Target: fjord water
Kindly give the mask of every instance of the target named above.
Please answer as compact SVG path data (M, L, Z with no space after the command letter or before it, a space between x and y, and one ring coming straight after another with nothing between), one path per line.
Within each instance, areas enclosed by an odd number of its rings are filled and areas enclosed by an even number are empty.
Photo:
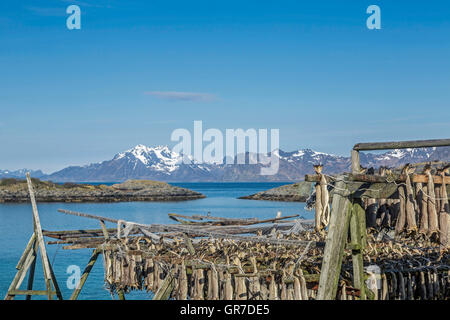
M110 203L38 203L38 208L43 230L59 230L96 229L100 228L99 222L95 220L58 213L56 209L64 209L83 212L103 216L148 224L155 223L175 223L168 218L168 213L176 213L188 215L210 213L215 216L242 218L252 217L263 218L274 217L280 210L283 216L298 214L308 219L312 218L312 213L304 210L304 203L244 200L236 198L279 186L286 183L172 183L175 185L188 188L206 194L206 199L178 202L132 202ZM0 204L0 296L4 297L16 271L15 267L33 231L31 204ZM73 291L67 287L67 282L70 274L66 272L68 267L72 265L80 266L81 274L92 253L92 249L68 250L63 250L61 245L47 245L47 252L64 299L68 299ZM103 261L100 255L78 299L112 299L111 295L104 285ZM39 257L36 267L34 289L41 290L45 289L41 264ZM151 294L144 291L132 291L125 298L130 299L151 299ZM21 289L26 289L27 277L22 284ZM117 226L107 222L107 227L112 228ZM23 296L17 296L16 299L23 299Z

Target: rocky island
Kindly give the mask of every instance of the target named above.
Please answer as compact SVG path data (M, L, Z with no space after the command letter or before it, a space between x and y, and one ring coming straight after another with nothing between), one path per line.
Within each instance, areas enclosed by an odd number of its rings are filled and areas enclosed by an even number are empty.
M305 202L309 196L311 192L312 183L310 182L301 181L297 183L285 185L275 188L260 192L252 195L240 197L239 199L260 200L278 201L293 202Z
M164 182L153 181L149 180L129 180L123 183L108 186L103 184L99 185L67 183L61 184L54 183L50 181L42 181L38 179L32 178L36 199L39 202L116 202L139 201L178 201L191 200L205 198L203 194L184 188L173 186ZM4 179L0 181L0 203L13 203L26 202L30 201L27 184L26 180L12 179Z

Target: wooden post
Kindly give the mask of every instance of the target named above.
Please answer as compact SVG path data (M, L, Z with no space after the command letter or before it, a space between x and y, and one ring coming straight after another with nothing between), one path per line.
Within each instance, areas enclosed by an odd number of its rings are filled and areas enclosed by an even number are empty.
M44 274L44 278L46 285L46 287L49 292L48 299L52 299L50 292L51 289L52 277L50 273L50 266L48 261L48 257L46 251L44 239L43 237L41 225L36 203L33 187L31 181L30 175L28 172L26 175L29 192L32 206L34 222L35 232L37 236L37 241L39 246L42 262Z
M351 169L353 174L357 174L360 173L360 162L359 151L355 150L352 150L351 153Z
M123 290L121 289L119 289L117 293L118 293L119 300L125 300L125 295Z
M333 196L331 217L327 236L320 276L317 300L330 300L335 299L338 285L344 251L348 236L349 225L352 208L348 195L342 193L347 190L345 182L341 180L345 177L341 176L337 179L336 190L338 190Z
M356 202L353 205L353 209L351 215L350 226L352 254L353 274L353 287L354 287L360 290L360 300L366 300L364 281L364 272L362 252L363 248L363 241L366 230L362 230L362 225L361 221L365 211L361 211L360 208L362 209L360 203Z
M34 258L29 270L28 282L27 286L27 290L30 290L30 292L33 288L34 275L36 262L37 254L37 246L35 241L32 247L33 253ZM26 295L26 300L31 300L31 295ZM35 238L35 234L33 233L34 238Z
M87 265L84 270L79 282L73 292L70 298L70 300L77 300L78 297L85 283L92 268L97 260L98 257L101 252L100 250L96 249L95 249Z
M170 295L173 290L175 284L174 271L175 270L171 269L164 280L160 287L155 294L153 298L153 300L168 300L170 297Z

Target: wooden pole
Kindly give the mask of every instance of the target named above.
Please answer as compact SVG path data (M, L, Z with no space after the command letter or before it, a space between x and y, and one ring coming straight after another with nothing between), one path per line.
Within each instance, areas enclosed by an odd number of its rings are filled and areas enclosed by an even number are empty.
M44 277L47 289L49 292L48 299L52 299L50 292L51 288L52 278L50 271L50 267L46 250L45 245L44 238L42 232L42 228L40 222L40 220L36 203L35 196L31 180L29 172L26 175L27 181L33 212L34 221L35 227L35 231L37 235L37 239L40 251L44 273Z
M331 216L327 234L323 260L321 270L317 296L317 300L333 300L336 296L339 278L345 246L348 236L349 225L352 209L351 203L347 195L339 193L335 193L333 197ZM344 181L337 181L336 188L341 192L345 192L346 188L346 185Z
M172 268L167 275L163 282L155 294L153 298L153 300L168 300L170 297L170 295L173 290L175 284L174 271Z
M78 297L89 275L89 274L93 267L101 251L97 249L95 249L87 265L84 270L79 282L73 292L70 298L70 300L77 300Z
M351 215L350 226L352 253L353 275L353 287L354 287L360 290L360 300L366 300L364 281L364 277L363 258L362 254L363 246L363 238L366 232L365 227L362 231L362 217L365 216L364 211L360 211L361 206L359 202L354 202L352 211Z
M450 146L450 139L436 139L432 140L424 140L408 141L386 142L364 143L359 143L354 146L352 150L359 150L357 151L366 150L378 150L395 149L416 148L433 147L446 146Z
M360 173L360 160L359 151L355 150L352 150L351 153L351 169L353 174L357 174Z
M30 267L29 272L28 279L27 290L31 291L33 288L34 277L37 254L37 244L35 240L34 242L32 248L32 253L34 257L33 261ZM31 295L26 295L26 300L31 300ZM35 239L35 233L33 233L34 239Z

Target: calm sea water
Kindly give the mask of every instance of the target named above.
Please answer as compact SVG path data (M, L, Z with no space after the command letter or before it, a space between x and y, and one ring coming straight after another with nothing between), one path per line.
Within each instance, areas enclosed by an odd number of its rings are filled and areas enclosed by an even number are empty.
M57 209L66 209L148 224L155 223L175 223L168 218L168 213L177 213L186 215L211 213L211 215L227 217L252 217L265 218L274 217L279 209L285 215L299 214L308 219L312 218L312 214L304 209L304 203L242 200L236 198L282 185L285 183L174 183L174 185L188 188L205 194L208 198L182 202L139 202L117 203L38 203L38 208L43 229L51 230L96 229L100 228L99 221L57 213ZM0 237L1 241L0 252L0 294L4 297L16 271L15 267L32 233L32 210L30 204L0 204ZM47 251L64 299L68 299L73 291L66 286L69 275L66 271L70 265L76 265L80 267L82 272L90 257L93 249L69 250L63 250L61 245L47 245ZM100 256L91 272L87 281L78 299L112 299L110 293L105 289L102 256ZM34 289L39 290L45 289L41 264L39 258L35 276ZM126 299L150 299L152 295L145 292L133 291L126 295ZM22 284L21 290L26 288L27 278ZM112 224L107 223L107 227L116 227ZM22 299L22 295L15 298Z

